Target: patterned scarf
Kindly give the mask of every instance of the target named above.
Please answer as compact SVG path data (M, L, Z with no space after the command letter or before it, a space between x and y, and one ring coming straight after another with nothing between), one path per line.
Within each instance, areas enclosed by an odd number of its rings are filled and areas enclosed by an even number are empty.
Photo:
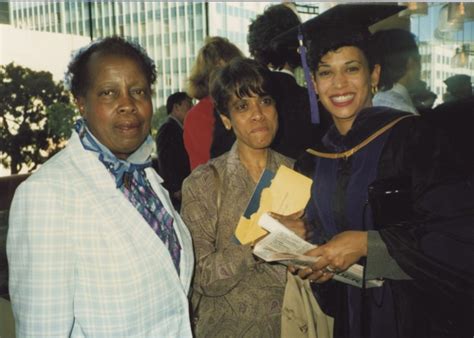
M181 248L178 238L173 225L173 218L166 210L147 179L144 169L151 166L151 152L153 148L153 140L150 134L139 148L125 160L119 159L106 147L95 138L87 127L84 119L79 119L74 126L84 148L97 154L98 158L115 178L116 187L121 190L131 203L144 218L167 247L171 255L175 267L179 275L179 267Z

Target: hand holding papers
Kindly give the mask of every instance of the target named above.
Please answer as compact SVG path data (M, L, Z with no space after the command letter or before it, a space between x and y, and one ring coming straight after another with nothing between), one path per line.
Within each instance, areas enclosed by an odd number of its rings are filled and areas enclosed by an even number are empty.
M277 261L285 265L310 266L319 259L317 257L305 256L304 253L316 247L316 246L307 242L299 237L276 220L267 214L263 214L260 218L258 224L270 233L257 243L254 248L254 254L259 257L268 262ZM354 264L344 271L336 273L333 278L338 281L358 287L362 287L363 273L363 266ZM366 288L382 286L383 281L377 280L366 280Z
M242 244L248 244L268 233L258 225L258 220L263 213L268 212L274 212L283 215L287 215L292 214L304 209L310 197L310 192L312 180L301 174L291 169L281 165L276 174L269 171L265 170L257 185L250 201L236 228L235 235L238 241Z
M291 261L289 263L296 265L310 265L315 261L315 257L303 256L304 253L316 247L316 246L305 241L272 217L265 213L261 216L258 224L263 228L269 232L269 234L258 242L254 248L254 254L266 261ZM298 260L298 258L303 261L298 264L292 260Z

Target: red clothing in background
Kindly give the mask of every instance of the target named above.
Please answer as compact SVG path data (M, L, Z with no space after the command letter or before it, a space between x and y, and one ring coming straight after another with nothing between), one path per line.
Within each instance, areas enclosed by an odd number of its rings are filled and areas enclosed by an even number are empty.
M213 114L214 106L211 97L207 96L199 101L188 113L184 122L184 131L183 135L184 139L184 144L189 158L191 170L197 167L198 165L206 163L210 158L210 151L212 143L212 138L215 119Z

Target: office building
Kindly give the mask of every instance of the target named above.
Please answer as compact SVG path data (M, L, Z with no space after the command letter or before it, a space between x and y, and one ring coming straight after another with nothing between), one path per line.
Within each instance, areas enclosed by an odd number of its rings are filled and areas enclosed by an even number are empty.
M10 16L11 24L18 28L84 36L94 39L115 34L140 43L155 61L158 67L158 74L154 101L156 107L164 105L168 95L176 91L185 89L188 75L196 55L206 36L220 35L224 36L241 48L244 53L248 53L246 35L250 21L267 6L268 2L132 2L124 1L102 2L66 1L67 2L48 1L38 2L10 1Z

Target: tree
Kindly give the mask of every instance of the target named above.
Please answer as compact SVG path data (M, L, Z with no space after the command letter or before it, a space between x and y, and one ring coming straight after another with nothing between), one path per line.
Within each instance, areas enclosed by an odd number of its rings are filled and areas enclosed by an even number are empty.
M67 112L63 118L63 123L72 126L71 110L71 98L62 83L55 83L52 78L52 74L44 71L36 71L12 63L0 66L0 125L0 164L6 168L10 168L11 174L16 174L24 165L30 172L47 159L61 147L61 141L64 136L57 129L59 117L58 112ZM54 121L50 122L47 116L53 116Z
M164 105L159 107L152 117L151 128L151 133L154 139L156 138L156 135L160 127L166 120L168 116L167 114L166 105L165 107Z
M51 138L52 143L50 156L61 149L64 145L64 142L71 136L74 123L76 119L79 115L77 110L74 105L70 103L56 102L49 106L46 110L48 132Z

